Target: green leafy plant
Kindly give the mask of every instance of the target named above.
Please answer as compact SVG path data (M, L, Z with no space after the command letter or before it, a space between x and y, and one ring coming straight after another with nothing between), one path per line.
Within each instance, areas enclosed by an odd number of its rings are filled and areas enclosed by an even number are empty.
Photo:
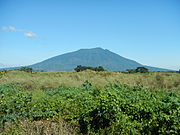
M5 128L6 123L20 122L24 120L35 121L44 121L57 122L60 118L77 128L77 134L122 134L161 134L178 134L180 131L179 125L180 111L180 97L179 93L175 91L153 90L145 89L142 85L138 85L131 87L127 85L123 85L118 83L114 83L104 87L94 87L89 81L85 81L80 87L67 87L61 86L55 89L39 90L30 91L15 85L0 85L0 126ZM17 132L21 129L13 129ZM1 132L5 131L2 127Z

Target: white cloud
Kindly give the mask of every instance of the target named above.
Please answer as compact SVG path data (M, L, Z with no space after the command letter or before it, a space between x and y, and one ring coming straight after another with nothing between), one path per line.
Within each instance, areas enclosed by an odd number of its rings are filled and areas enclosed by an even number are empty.
M14 28L16 27L10 26L9 29L10 31L17 32L24 32L24 30L18 29Z
M3 31L6 31L7 29L4 25L2 28Z
M31 38L36 38L37 37L35 33L30 32L26 32L25 34L24 32L24 36Z
M8 26L10 27L8 28L4 26L2 28L3 32L4 31L8 30L14 32L19 32L24 33L24 36L27 37L32 38L36 38L37 36L35 33L26 31L27 30L17 29L16 28L12 26Z
M15 27L11 26L9 28L10 31L16 31Z

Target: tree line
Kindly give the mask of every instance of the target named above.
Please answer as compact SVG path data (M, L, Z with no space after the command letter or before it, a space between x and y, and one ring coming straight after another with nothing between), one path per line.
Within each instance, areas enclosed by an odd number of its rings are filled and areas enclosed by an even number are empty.
M86 66L79 65L75 68L73 69L78 72L87 70L98 71L98 72L101 71L105 71L105 69L101 66L96 67ZM126 72L123 73L148 73L149 72L148 68L142 67L138 67L135 69L127 69ZM32 73L33 69L34 68L26 67L22 67L19 69L16 70L27 72ZM176 73L180 73L180 68L179 71L175 71Z
M86 70L100 71L105 71L105 69L101 66L95 67L85 66L79 65L75 68L73 69L78 72Z
M126 71L129 73L148 73L149 71L147 68L143 67L138 67L135 69L127 69Z

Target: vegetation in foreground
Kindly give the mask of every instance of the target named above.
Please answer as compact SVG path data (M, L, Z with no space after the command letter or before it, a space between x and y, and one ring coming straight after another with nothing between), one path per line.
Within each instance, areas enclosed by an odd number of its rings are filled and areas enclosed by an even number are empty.
M146 89L139 85L132 87L125 85L117 84L113 84L103 87L93 87L89 81L85 81L80 87L67 87L61 86L55 89L41 90L28 90L22 87L14 85L0 85L0 114L1 134L16 134L20 135L29 134L40 135L45 134L47 135L52 134L56 135L63 134L63 135L70 134L90 134L94 135L96 134L100 135L111 134L115 135L124 134L150 134L178 134L180 131L179 123L180 113L180 96L176 91L154 90Z
M129 74L110 72L106 71L100 72L91 71L73 72L38 72L25 69L19 71L4 71L0 72L0 135L9 135L13 134L22 135L34 135L51 134L55 135L90 134L98 134L96 135L111 134L115 135L124 134L178 134L180 131L179 119L180 109L180 74L176 73L137 73Z

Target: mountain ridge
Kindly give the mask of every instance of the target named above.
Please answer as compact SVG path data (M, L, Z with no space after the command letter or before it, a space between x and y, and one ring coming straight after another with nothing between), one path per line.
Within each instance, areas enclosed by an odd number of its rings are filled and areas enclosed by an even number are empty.
M160 68L159 68L148 66L143 65L133 60L123 57L118 54L114 53L107 49L103 49L99 47L95 47L97 48L85 49L79 49L79 50L63 54L52 57L38 63L31 65L27 66L33 68L34 70L53 71L72 71L77 65L90 66L94 67L101 66L105 68L105 70L114 71L125 71L128 69L135 69L138 67L139 67L143 66L147 68L151 71L169 71L171 70Z
M123 57L118 54L114 53L107 49L103 49L99 47L95 47L97 48L85 49L79 49L79 50L63 54L47 59L43 61L29 66L30 67L37 70L54 71L72 71L77 65L90 66L96 67L97 66L103 66L106 70L115 71L124 71L127 69L134 69L140 66L144 66L148 68L152 71L167 71L167 69L160 68L156 68L143 65L133 60Z

